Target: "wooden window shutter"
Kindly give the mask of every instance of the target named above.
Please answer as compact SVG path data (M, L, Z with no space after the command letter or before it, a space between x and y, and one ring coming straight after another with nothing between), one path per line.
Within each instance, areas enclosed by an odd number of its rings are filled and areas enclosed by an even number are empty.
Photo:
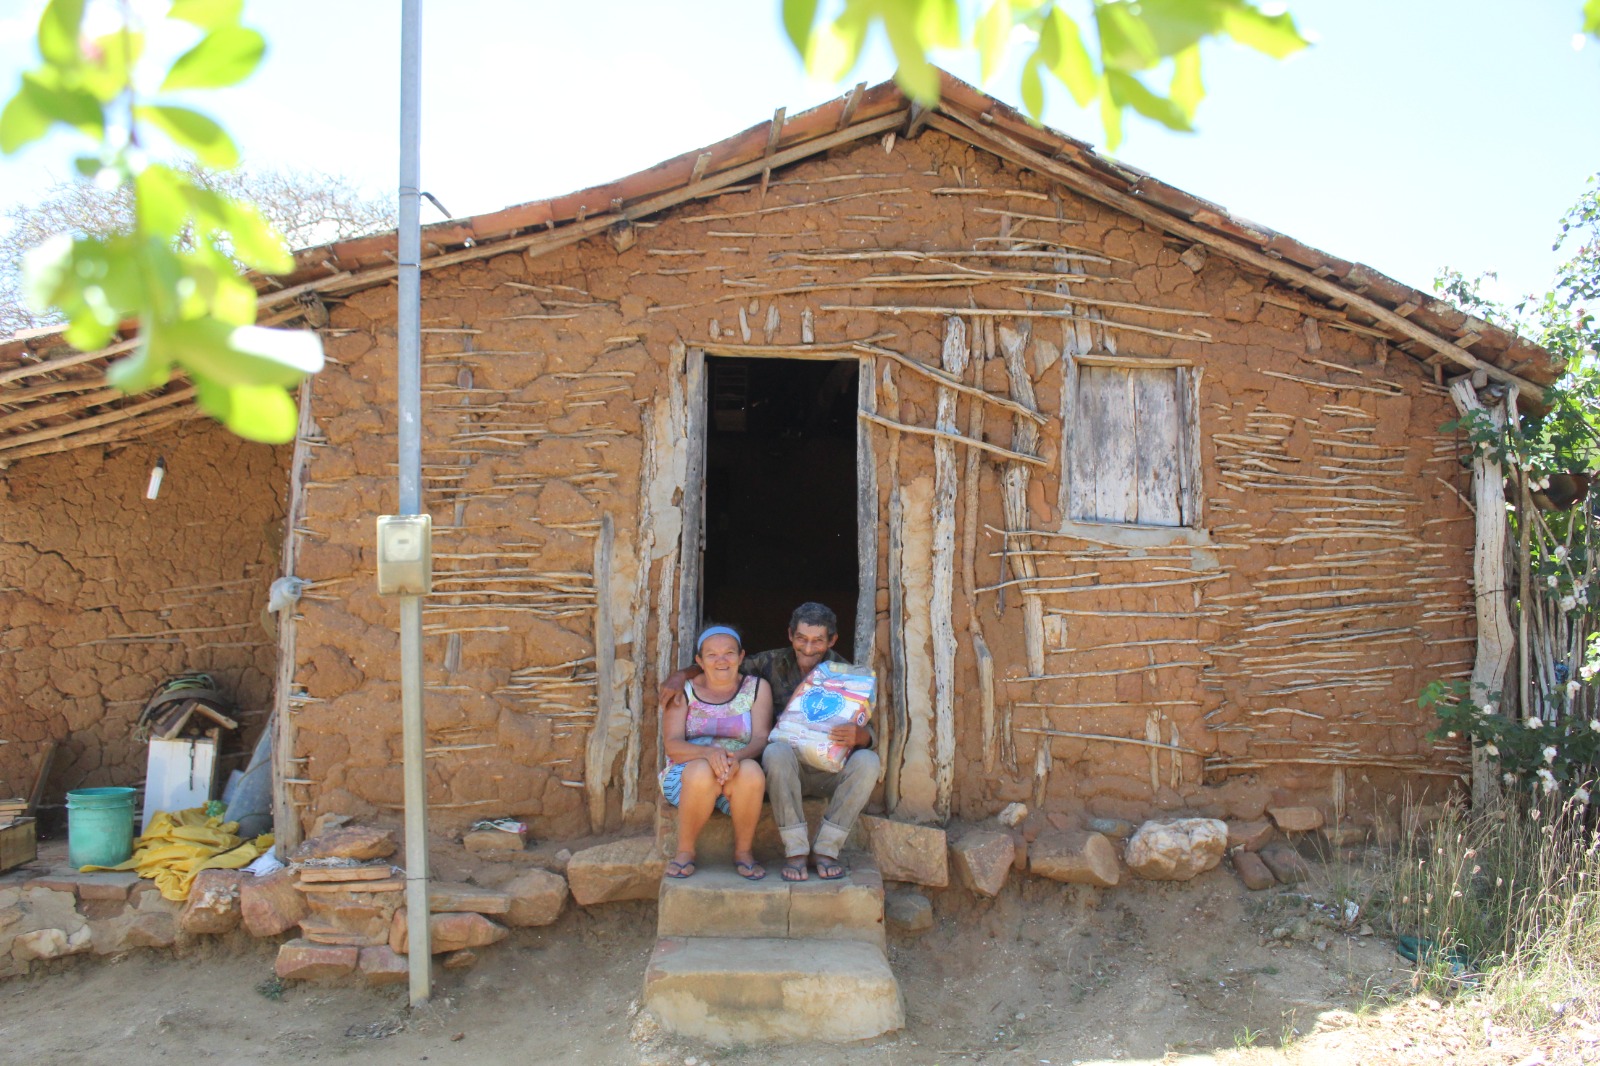
M1070 452L1070 517L1079 520L1162 526L1192 526L1198 523L1199 481L1198 442L1195 435L1198 370L1190 367L1135 367L1099 365L1086 361L1078 369Z

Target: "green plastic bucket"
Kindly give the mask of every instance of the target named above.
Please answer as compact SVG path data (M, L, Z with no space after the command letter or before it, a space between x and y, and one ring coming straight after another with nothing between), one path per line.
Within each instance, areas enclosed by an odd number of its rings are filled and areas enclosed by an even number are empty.
M74 790L67 793L69 847L69 864L80 868L87 865L114 866L126 861L132 854L135 788L126 787L105 787Z

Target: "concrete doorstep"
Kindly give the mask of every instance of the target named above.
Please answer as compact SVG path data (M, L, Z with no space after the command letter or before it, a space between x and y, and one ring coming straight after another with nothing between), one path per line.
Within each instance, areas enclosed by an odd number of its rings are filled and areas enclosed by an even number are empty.
M659 941L645 974L645 1006L671 1032L723 1045L744 1043L845 1042L872 1038L903 1027L905 1014L898 986L884 955L875 945L858 942L761 938L665 937Z
M784 882L777 866L771 866L766 879L753 883L724 867L700 867L692 877L684 879L662 878L659 897L658 932L662 937L700 937L853 940L875 945L881 951L885 946L882 880L870 856L864 853L846 854L844 861L850 873L834 881L821 881L813 870L806 882Z

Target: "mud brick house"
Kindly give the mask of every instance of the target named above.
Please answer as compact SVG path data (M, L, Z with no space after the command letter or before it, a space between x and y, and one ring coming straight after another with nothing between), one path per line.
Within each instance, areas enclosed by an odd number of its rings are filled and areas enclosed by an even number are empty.
M1357 821L1404 786L1446 785L1468 773L1465 748L1431 746L1416 693L1431 678L1468 676L1475 664L1474 517L1449 383L1536 399L1556 373L1541 350L1397 282L1229 214L1026 120L968 85L946 78L943 103L923 111L886 84L756 128L600 188L431 227L424 234L424 492L435 523L436 584L425 610L431 817L442 832L490 815L524 816L544 839L649 821L655 806L657 680L682 662L702 617L743 624L754 647L775 645L796 602L821 598L840 612L842 646L882 678L883 806L904 821L984 817L1013 799L1067 814L1136 818L1167 811L1253 816L1268 802L1304 802ZM291 838L323 811L397 820L401 796L396 610L373 590L373 516L395 509L393 234L301 252L295 274L261 286L262 319L320 330L331 364L301 392L303 433L283 450L243 444L196 417L182 381L153 396L118 398L99 383L109 353L70 354L53 334L19 338L0 348L0 733L0 778L15 790L44 740L64 742L51 791L140 778L130 724L139 702L166 673L205 668L235 688L253 730L276 723L280 825ZM265 588L281 572L310 582L297 608L266 629ZM146 475L158 456L170 467L164 494L145 501Z

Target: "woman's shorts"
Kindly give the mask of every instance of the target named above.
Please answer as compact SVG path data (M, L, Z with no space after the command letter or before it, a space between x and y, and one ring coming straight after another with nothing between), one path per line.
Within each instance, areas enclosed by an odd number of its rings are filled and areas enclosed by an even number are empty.
M660 788L665 799L673 806L679 806L682 788L682 774L686 764L673 764L664 769L659 776ZM715 805L716 809L731 816L731 809L727 796L718 794Z

